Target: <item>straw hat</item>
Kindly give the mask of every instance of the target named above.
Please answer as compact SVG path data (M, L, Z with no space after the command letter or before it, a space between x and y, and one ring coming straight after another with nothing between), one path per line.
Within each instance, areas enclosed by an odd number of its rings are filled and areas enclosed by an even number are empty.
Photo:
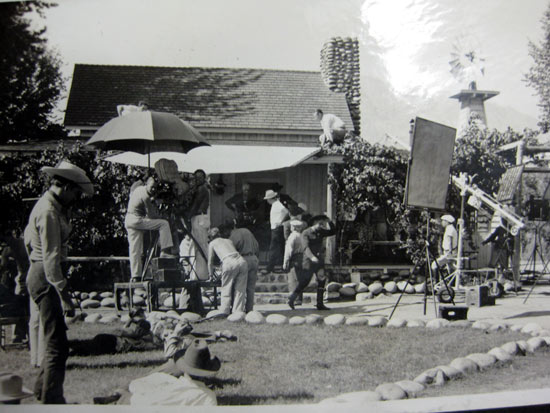
M271 190L267 190L263 199L266 200L274 198L278 196L278 194L274 191L270 189Z
M32 396L33 396L33 392L23 386L23 382L21 377L17 375L5 372L1 372L0 375L0 401L2 402L18 400Z
M453 216L449 215L444 215L440 218L442 221L446 221L450 223L454 223L455 222L455 218Z
M40 169L50 177L58 176L62 178L66 179L80 186L83 192L88 195L93 195L94 191L93 185L90 180L82 169L75 165L63 160L56 167L45 166Z
M221 361L216 357L212 358L209 349L205 340L201 339L195 339L185 352L184 356L177 359L175 363L178 369L190 375L200 377L209 377L215 375L221 367Z

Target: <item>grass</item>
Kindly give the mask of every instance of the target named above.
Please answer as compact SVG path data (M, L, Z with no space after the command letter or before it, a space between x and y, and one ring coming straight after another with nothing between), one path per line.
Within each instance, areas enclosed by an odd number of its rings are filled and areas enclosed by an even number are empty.
M476 352L485 352L510 340L526 339L524 335L510 331L486 332L468 328L448 328L433 330L423 328L379 329L365 327L312 325L296 326L252 325L219 320L196 325L197 332L229 329L238 336L239 342L214 343L209 349L222 360L222 367L217 376L209 383L216 393L220 405L311 403L346 392L375 389L378 384L414 378L423 371L441 364L447 364L454 358ZM112 393L115 388L127 386L131 380L145 375L164 361L160 351L69 358L65 386L66 399L70 402L91 404L94 396L103 396ZM546 351L525 357L516 357L513 364L472 375L439 388L429 387L422 395L433 396L517 389L522 383L534 388L547 387L550 362ZM26 387L32 387L36 371L30 367L28 352L20 349L0 353L0 363L7 370L22 374ZM69 339L90 338L100 332L114 331L117 326L96 324L76 323L70 326ZM32 398L25 403L36 402Z

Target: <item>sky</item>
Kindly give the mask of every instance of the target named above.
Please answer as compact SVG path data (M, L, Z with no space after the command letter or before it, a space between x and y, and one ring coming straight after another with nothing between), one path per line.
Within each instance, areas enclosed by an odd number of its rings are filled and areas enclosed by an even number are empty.
M48 44L58 52L63 62L63 73L70 78L75 63L131 65L229 67L298 70L320 70L319 56L324 43L334 37L357 37L360 45L361 79L361 136L373 142L385 142L386 134L403 142L408 142L408 121L416 116L457 127L459 103L448 97L467 87L467 82L454 78L450 71L453 50L474 49L484 60L485 74L477 79L478 89L499 91L499 95L486 102L488 125L503 131L508 125L519 131L526 127L535 128L538 115L537 96L521 79L533 63L527 48L529 39L540 45L543 35L540 21L550 0L282 0L274 1L242 0L57 0L58 6L47 10L45 19L35 18L35 25L46 25ZM65 100L59 107L64 110Z

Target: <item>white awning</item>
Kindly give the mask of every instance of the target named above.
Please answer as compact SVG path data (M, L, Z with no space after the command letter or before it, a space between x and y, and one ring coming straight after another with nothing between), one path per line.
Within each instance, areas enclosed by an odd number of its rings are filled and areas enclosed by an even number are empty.
M154 167L155 162L162 158L174 160L177 164L180 172L193 172L198 169L203 169L208 174L240 173L273 170L295 166L309 159L321 150L319 147L258 146L245 145L214 145L210 147L200 147L192 150L186 154L171 152L156 152L144 155L132 152L125 152L104 158L108 161L129 165Z

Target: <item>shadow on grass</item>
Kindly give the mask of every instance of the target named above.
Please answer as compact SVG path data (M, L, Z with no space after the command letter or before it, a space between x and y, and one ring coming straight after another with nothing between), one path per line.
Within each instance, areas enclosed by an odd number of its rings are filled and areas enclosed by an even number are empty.
M202 381L211 388L214 389L220 389L227 385L238 385L243 381L239 379L224 379L213 377L210 378L203 378Z
M166 360L137 360L127 361L111 362L113 361L105 362L92 362L88 359L83 361L75 360L69 361L67 364L67 370L78 369L86 369L109 368L116 368L139 367L155 367L163 364Z
M282 401L297 402L315 399L313 394L301 392L303 393L285 393L275 394L267 396L263 395L253 395L251 396L235 395L218 396L217 399L218 405L252 405L263 404L269 401Z
M526 312L507 317L504 319L509 319L527 317L533 317L546 316L550 315L550 311L529 311L531 312Z

